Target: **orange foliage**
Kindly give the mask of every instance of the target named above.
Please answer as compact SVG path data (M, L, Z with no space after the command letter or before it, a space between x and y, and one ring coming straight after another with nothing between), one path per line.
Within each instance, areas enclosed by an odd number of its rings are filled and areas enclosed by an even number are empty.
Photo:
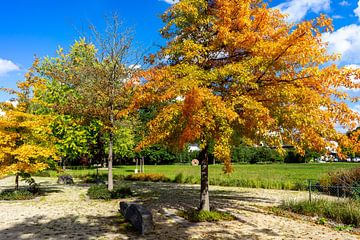
M331 19L322 15L314 19L291 25L285 21L285 17L279 10L270 8L260 0L216 0L210 6L206 0L182 0L170 8L162 17L166 25L160 32L170 41L150 62L158 64L144 73L146 84L139 86L133 109L155 103L163 103L157 115L149 124L149 134L140 144L138 148L158 142L183 147L185 143L199 142L202 147L215 140L215 157L224 161L226 169L230 171L230 152L233 135L241 136L244 141L253 144L265 143L271 146L280 147L284 143L294 145L299 152L303 152L305 148L324 149L333 140L339 142L345 141L346 137L335 130L335 123L354 129L359 122L359 114L352 111L343 100L358 101L340 89L347 88L359 88L360 84L351 80L360 77L360 70L341 68L329 63L339 56L327 54L326 45L320 37L325 32L332 31Z

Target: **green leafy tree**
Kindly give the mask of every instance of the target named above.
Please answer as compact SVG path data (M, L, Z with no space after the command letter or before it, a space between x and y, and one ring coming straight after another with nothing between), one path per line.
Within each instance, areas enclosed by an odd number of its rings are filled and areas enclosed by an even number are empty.
M130 32L122 29L116 16L111 19L113 21L108 24L104 34L99 33L93 27L94 43L86 42L84 38L77 41L66 54L63 49L59 49L56 57L50 58L45 58L36 68L41 78L46 79L47 83L45 96L48 106L59 114L68 115L77 118L82 118L89 122L95 120L101 121L102 126L101 131L103 136L108 135L108 186L109 190L113 190L113 176L112 172L115 124L117 120L121 119L124 114L130 99L135 80L134 75L135 69L134 65L130 65L128 61L134 63L131 55L132 43L132 37ZM93 45L97 44L98 48Z

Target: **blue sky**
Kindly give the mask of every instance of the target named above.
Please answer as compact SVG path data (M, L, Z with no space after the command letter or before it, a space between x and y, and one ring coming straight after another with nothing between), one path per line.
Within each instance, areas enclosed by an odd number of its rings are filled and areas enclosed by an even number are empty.
M175 1L171 0L134 0L130 1L108 0L31 0L14 0L10 1L2 1L0 11L0 87L15 87L16 81L22 80L25 72L30 67L35 55L41 57L54 54L58 46L67 47L85 30L90 22L101 28L104 23L105 16L115 12L124 20L124 24L135 29L136 33L136 42L144 48L150 48L155 51L157 45L165 44L158 32L162 25L159 16ZM296 22L316 16L320 13L324 13L333 18L335 29L333 33L324 35L324 39L329 41L329 51L343 54L338 64L360 66L360 0L274 0L268 3L270 7L276 7L289 14L288 21ZM8 100L9 96L0 92L0 101ZM352 108L360 113L360 105L352 104ZM352 95L360 95L360 90L351 92Z

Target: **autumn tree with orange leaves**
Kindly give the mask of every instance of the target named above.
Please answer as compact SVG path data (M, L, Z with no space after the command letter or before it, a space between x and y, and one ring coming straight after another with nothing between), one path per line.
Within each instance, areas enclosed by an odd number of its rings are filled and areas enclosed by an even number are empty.
M322 41L322 34L333 30L330 19L322 15L314 19L292 24L285 21L286 16L277 9L270 8L262 0L181 0L162 15L165 26L161 31L162 36L168 40L167 45L156 54L147 58L154 66L144 73L145 84L139 86L134 105L135 109L154 104L158 107L158 114L148 124L148 133L137 149L156 143L182 148L188 143L200 143L201 183L200 210L209 210L208 175L207 149L211 141L215 141L214 154L216 158L223 161L225 172L231 172L231 147L235 136L240 136L246 143L254 145L265 144L276 147L281 151L282 142L293 145L299 153L303 153L305 149L323 149L333 141L342 142L348 141L346 137L335 129L335 123L350 128L355 128L360 116L346 105L345 100L357 101L344 92L341 87L352 88L360 87L350 79L360 77L360 70L341 68L331 63L339 57L329 54L326 49L326 43Z

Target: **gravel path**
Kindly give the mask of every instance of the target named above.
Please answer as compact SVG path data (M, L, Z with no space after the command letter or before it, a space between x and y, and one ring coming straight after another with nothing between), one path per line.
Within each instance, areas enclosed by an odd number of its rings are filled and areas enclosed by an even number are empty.
M143 183L135 182L129 183L139 198L127 199L131 201L140 201L147 205L152 210L156 224L153 232L143 237L134 232L118 213L118 200L108 201L89 200L86 195L87 185L60 186L55 183L55 179L47 178L36 178L37 182L47 189L47 194L33 200L21 201L0 201L0 239L106 239L217 239L337 239L341 240L360 239L355 235L345 232L339 232L327 227L300 220L276 216L264 210L261 206L273 206L279 204L283 199L306 198L307 192L301 192L274 190L235 188L229 187L211 187L211 205L217 208L231 211L239 216L239 220L230 222L202 223L194 224L186 222L180 222L165 216L164 211L172 211L198 205L199 187L192 185L183 185L159 183ZM12 186L14 180L12 177L0 180L0 187Z

